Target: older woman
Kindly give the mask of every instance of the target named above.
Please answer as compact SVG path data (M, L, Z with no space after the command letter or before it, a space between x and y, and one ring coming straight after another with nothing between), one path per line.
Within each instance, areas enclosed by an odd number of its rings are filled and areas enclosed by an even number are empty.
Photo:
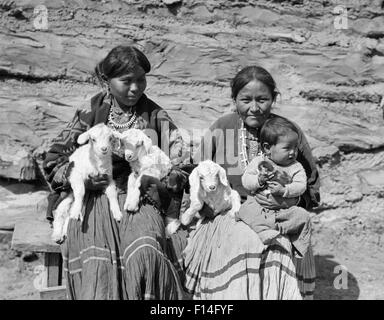
M108 182L107 177L90 177L86 184L86 192L83 209L84 222L71 220L68 227L67 238L61 246L67 285L67 294L70 299L179 299L184 296L177 272L165 253L167 251L163 219L159 213L166 208L170 201L158 181L142 181L149 200L144 202L137 213L129 215L125 214L121 222L116 222L109 209L107 198L102 191ZM144 94L146 87L146 76L151 67L147 58L140 50L130 46L119 46L112 49L108 54L96 67L95 71L98 78L107 90L99 93L92 98L89 106L75 112L75 116L54 142L45 159L44 166L47 179L56 195L65 195L70 189L68 178L71 168L68 158L78 145L76 141L79 134L99 123L104 123L114 130L121 132L129 128L151 129L157 132L159 146L170 145L172 155L179 154L181 144L177 143L177 134L173 134L175 139L168 141L170 132L176 133L176 127L166 112ZM118 196L121 209L127 196L126 191L127 178L130 172L130 168L119 148L115 147L113 151L113 177L119 190Z
M188 245L184 251L187 281L186 282L187 289L197 298L210 299L290 299L313 298L315 275L313 254L310 248L303 259L297 259L292 256L289 242L286 237L280 236L269 246L264 246L256 234L242 222L236 222L227 215L220 215L202 224L199 229L191 233ZM241 183L241 176L249 162L260 153L259 137L260 129L267 119L278 116L270 111L278 93L274 79L265 69L257 66L249 66L240 71L232 81L232 98L236 107L236 112L225 115L213 123L204 138L194 158L196 162L207 159L211 159L225 168L232 187L239 192L244 201L247 194ZM319 204L319 176L307 141L302 131L296 126L299 134L298 161L304 166L307 176L307 189L299 205L308 209ZM260 205L270 209L281 209L278 204L259 193L255 196Z

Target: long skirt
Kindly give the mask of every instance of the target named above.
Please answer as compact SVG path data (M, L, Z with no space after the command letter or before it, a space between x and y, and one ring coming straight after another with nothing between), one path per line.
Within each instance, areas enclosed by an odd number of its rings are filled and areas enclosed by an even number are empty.
M296 276L296 270L291 253L291 245L287 237L279 236L270 246L265 246L254 231L241 221L237 222L227 214L217 215L213 220L205 220L196 231L191 231L187 246L183 253L186 272L186 281L185 286L189 293L193 295L193 299L236 299L247 300L252 299L259 300L263 299L278 300L302 300Z
M84 199L83 212L84 222L71 219L68 226L67 234L67 238L61 246L66 283L67 293L67 298L72 300L117 299L122 299L122 276L120 260L119 240L119 226L113 217L109 209L109 205L107 197L103 193L97 192L87 192Z
M303 299L308 300L313 300L314 295L316 275L315 266L315 262L313 254L312 245L309 245L306 255L302 258L298 258L294 257L293 259L296 269L296 274L298 282L299 289Z
M108 198L101 192L87 192L84 201L83 209L84 223L71 219L68 227L67 238L61 246L63 259L67 291L67 298L73 299L182 299L184 292L177 271L166 255L167 243L164 232L164 224L162 218L154 207L148 204L141 206L139 212L129 215L125 213L121 222L116 222L109 209ZM121 193L118 198L121 209L127 196Z
M168 244L165 235L165 231L163 219L157 210L152 206L147 204L142 206L139 212L124 216L120 226L121 248L121 259L123 266L123 299L134 300L179 300L183 298L185 294L179 276L178 272L166 253Z

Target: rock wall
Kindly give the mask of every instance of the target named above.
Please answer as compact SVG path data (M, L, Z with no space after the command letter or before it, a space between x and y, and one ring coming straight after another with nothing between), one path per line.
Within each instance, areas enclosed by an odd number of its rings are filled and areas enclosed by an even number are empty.
M384 1L306 1L302 0L248 1L200 1L196 0L184 1L137 0L99 1L83 0L57 1L24 0L15 2L3 1L0 5L0 74L2 78L0 93L0 177L19 178L21 169L44 152L50 141L71 118L76 108L84 106L84 101L98 91L92 76L93 67L114 46L121 43L136 44L144 50L152 64L147 93L168 110L179 126L188 130L205 128L218 117L233 108L230 96L229 81L240 67L251 64L260 64L269 70L277 81L281 96L274 110L297 122L306 132L319 164L336 162L340 161L340 152L370 152L384 148L384 129L380 102L384 94ZM36 30L34 8L42 3L48 10L48 29ZM348 29L336 29L334 23L341 17L333 11L339 4L347 9ZM34 173L20 175L24 180L37 178Z

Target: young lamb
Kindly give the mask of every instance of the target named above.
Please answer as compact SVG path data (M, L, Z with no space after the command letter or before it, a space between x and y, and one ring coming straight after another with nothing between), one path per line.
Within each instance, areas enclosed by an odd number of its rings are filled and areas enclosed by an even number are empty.
M78 148L74 152L69 158L69 162L74 162L74 166L68 179L72 188L72 192L59 205L54 213L54 217L52 239L57 242L62 241L66 234L69 218L84 220L81 212L85 193L85 181L89 176L108 175L109 179L109 183L106 188L105 193L109 201L110 209L114 218L118 221L123 217L118 203L116 186L112 178L112 154L111 141L113 138L113 131L104 124L97 124L79 136L77 140L78 144L82 145L89 141L89 143Z
M205 203L214 210L214 215L227 211L231 217L235 217L235 214L239 211L241 204L241 198L237 191L231 189L226 176L225 170L219 165L210 160L206 160L199 163L199 164L191 173L189 177L190 191L190 206L182 215L180 219L182 224L186 225L190 224L194 217L200 218L195 228L198 228L204 219L199 212Z
M132 212L139 211L141 176L145 175L151 176L160 180L166 176L170 172L172 165L169 157L157 146L152 144L151 139L141 130L132 128L127 130L122 133L116 133L123 145L125 158L130 164L132 171L128 178L127 189L127 195L128 195L124 204L124 210ZM166 230L168 234L175 233L180 225L180 220L166 217Z

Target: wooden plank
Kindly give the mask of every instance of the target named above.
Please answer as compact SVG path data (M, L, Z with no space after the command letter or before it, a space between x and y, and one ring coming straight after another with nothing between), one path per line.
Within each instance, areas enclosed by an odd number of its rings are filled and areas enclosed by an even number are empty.
M61 251L59 245L51 240L52 229L48 221L30 220L25 220L23 221L19 221L15 226L14 233L12 239L12 244L11 248L15 250L22 251L41 252L60 253Z
M46 253L45 252L44 257L45 262L44 263L47 269L47 286L49 287L60 286L62 282L62 257L60 253Z
M46 288L39 290L41 300L66 300L66 287L64 286L57 286L53 287Z

